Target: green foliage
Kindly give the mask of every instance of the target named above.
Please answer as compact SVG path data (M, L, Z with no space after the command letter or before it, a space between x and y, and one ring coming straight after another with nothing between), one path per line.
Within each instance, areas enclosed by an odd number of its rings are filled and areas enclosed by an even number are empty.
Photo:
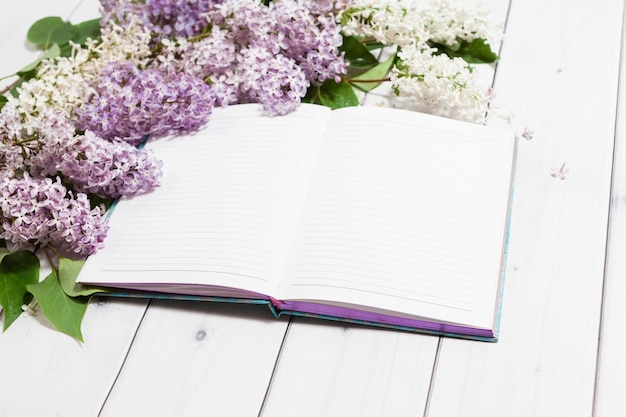
M303 101L304 102L319 104L335 109L345 107L358 106L360 103L352 87L348 82L343 80L339 83L337 83L333 80L327 80L321 85L311 87Z
M380 82L386 81L386 78L390 70L396 62L397 57L395 55L373 67L359 75L355 76L350 79L350 83L355 87L363 91L368 92L382 83Z
M27 286L38 282L39 278L39 259L31 251L21 251L10 253L4 248L0 250L1 261L0 262L0 304L3 308L4 312L4 331L23 313L22 306L28 302L29 295L27 290Z
M96 293L106 292L105 290L95 287L89 287L76 283L76 280L85 262L84 260L73 260L62 257L59 258L58 275L59 281L64 292L66 294L71 297L90 296Z
M340 51L344 52L344 58L351 68L358 69L369 68L378 64L378 59L371 53L369 48L356 37L344 37L342 46L340 47Z
M57 273L53 271L41 282L27 286L28 291L32 293L37 301L41 309L50 322L60 331L82 342L84 341L81 330L81 324L89 301L89 297L71 297L64 292Z
M79 23L73 26L74 33L72 39L76 43L80 45L85 45L86 41L90 38L96 40L100 38L100 18L97 18Z
M322 104L333 109L345 107L358 106L360 103L351 85L347 82L342 80L339 84L332 80L328 80L320 86L319 93L320 100Z
M453 47L441 44L432 44L440 54L445 54L453 58L460 57L470 64L483 64L495 62L498 58L497 54L493 52L489 44L486 43L484 39L477 38L470 42L463 40L460 41Z
M22 306L29 303L33 299L40 307L47 319L60 331L82 342L81 324L90 298L93 294L107 291L96 287L87 287L76 283L76 279L85 261L80 260L73 260L63 257L58 257L58 269L54 269L43 281L39 282L40 274L40 264L39 259L33 252L24 250L10 253L5 247L0 246L0 304L4 311L4 330L8 329L11 324L23 313Z
M42 50L47 51L54 47L58 48L59 55L64 56L69 56L71 49L70 41L79 45L84 45L88 38L99 39L100 35L100 18L82 22L75 25L63 20L59 17L45 17L35 22L30 28L27 33L27 37L28 41L36 45Z
M53 16L43 18L35 22L30 28L27 33L27 37L28 41L41 47L41 49L46 50L54 44L61 45L65 44L72 40L74 35L74 29L72 24L62 20L60 17Z

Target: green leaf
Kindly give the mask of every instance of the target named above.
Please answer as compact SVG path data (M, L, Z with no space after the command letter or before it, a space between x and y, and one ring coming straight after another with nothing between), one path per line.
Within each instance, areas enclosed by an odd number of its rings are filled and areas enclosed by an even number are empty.
M32 73L32 76L36 75L36 71L35 71L37 67L40 63L44 57L40 57L31 63L27 65L15 73L19 76L21 77L27 74Z
M50 59L58 57L61 53L61 50L58 44L53 44L48 49L44 51L43 55L31 63L16 72L15 76L16 75L22 78L21 82L34 78L38 72L36 70L39 65L43 59Z
M61 55L61 49L59 45L60 44L55 43L50 46L50 48L46 49L42 57L42 59L52 59L57 57Z
M326 80L319 88L319 99L321 104L334 109L345 107L358 106L360 103L352 87L348 82L343 80L339 83L334 82L334 80Z
M369 41L365 43L364 44L364 45L369 51L382 49L383 48L386 46L384 43L376 41Z
M22 305L29 301L27 298L28 294L27 285L37 283L39 279L40 265L38 257L32 252L26 250L10 253L3 247L0 251L0 303L4 310L4 331L22 314Z
M34 296L41 309L50 322L60 331L82 342L84 341L81 331L81 323L87 308L89 297L70 297L64 292L56 273L52 272L41 282L36 284L28 285L27 288Z
M482 64L495 62L498 58L497 54L493 52L489 44L488 45L484 39L478 38L471 42L461 41L453 47L441 44L433 44L440 54L445 54L453 58L459 57L471 64Z
M85 44L88 38L94 39L95 40L100 38L100 22L101 18L85 21L78 24L74 25L74 35L71 40L78 44L83 45Z
M370 91L379 85L385 79L396 60L396 54L365 72L350 79L350 83L355 87L366 92ZM382 80L379 82L357 82L360 80L364 81L377 80Z
M74 26L71 23L64 21L59 17L45 17L35 22L30 28L27 33L27 37L28 41L34 44L39 45L45 50L54 44L62 45L68 42L75 36Z
M8 98L6 96L2 95L0 95L0 111L8 101Z
M366 46L361 43L358 38L350 36L352 37L344 37L342 46L339 49L345 53L344 59L348 62L349 66L359 68L367 68L378 64L378 61Z
M106 292L106 290L96 287L86 286L76 283L76 280L85 262L84 260L73 260L63 257L59 257L59 262L58 275L61 286L64 292L70 297L85 296L89 296L95 294L95 293Z

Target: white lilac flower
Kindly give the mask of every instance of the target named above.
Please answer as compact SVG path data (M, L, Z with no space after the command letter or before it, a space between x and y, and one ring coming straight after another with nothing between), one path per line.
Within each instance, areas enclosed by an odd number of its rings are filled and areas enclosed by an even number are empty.
M493 23L489 8L483 3L465 0L433 0L424 12L429 41L454 47L462 40L470 42L476 39L482 39L492 45L501 40L502 36L502 27Z
M75 111L91 93L90 81L98 79L101 73L109 62L126 61L134 63L141 66L145 64L150 53L149 42L149 35L131 21L127 27L122 27L114 24L102 29L102 39L98 42L89 40L85 49L75 45L71 57L61 57L43 60L38 68L36 77L22 84L18 89L18 98L9 97L9 101L18 108L23 117L28 118L45 112L49 109L60 110L64 112L68 118L72 117Z
M424 51L414 45L403 48L398 54L400 61L390 73L392 88L401 100L403 105L410 109L451 118L478 123L483 123L487 115L490 98L486 87L482 86L472 68L461 58L450 58L445 55L435 55L429 50Z
M345 11L341 14L342 30L345 35L367 38L372 38L386 45L402 46L414 43L423 42L427 40L426 24L427 20L423 13L413 9L408 9L404 3L397 0L354 0Z
M422 4L407 5L407 2L395 0L354 0L341 15L343 33L348 36L371 37L384 44L402 47L409 44L417 44L423 47L430 42L448 45L454 47L462 40L470 42L477 38L484 39L488 44L493 44L502 38L502 27L491 22L489 17L490 11L483 3L465 0L435 0Z
M463 0L441 0L410 7L404 2L393 0L354 0L341 16L344 35L371 38L396 50L399 60L389 74L392 90L398 95L400 105L406 108L457 119L480 123L485 120L490 100L488 86L482 86L474 70L465 60L436 54L433 45L444 44L453 48L463 41L470 42L478 38L492 43L499 40L500 29L489 22L487 9L475 3L469 3Z

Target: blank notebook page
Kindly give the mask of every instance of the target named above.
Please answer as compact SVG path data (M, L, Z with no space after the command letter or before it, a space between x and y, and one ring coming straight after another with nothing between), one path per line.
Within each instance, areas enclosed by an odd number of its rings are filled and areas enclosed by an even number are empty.
M305 111L282 117L263 116L258 105L240 105L216 110L206 128L195 134L168 139L159 139L147 144L164 162L161 186L151 193L120 202L111 215L111 228L105 249L90 258L81 277L81 282L150 284L147 288L157 289L162 284L207 284L223 286L240 286L266 294L268 282L284 269L287 242L293 233L305 192L302 182L308 183L326 119L330 111L320 106L312 106ZM163 285L168 289L177 287Z
M330 300L342 305L361 304L408 313L420 311L460 323L479 321L487 327L492 324L494 302L501 270L502 245L504 241L514 141L503 139L503 133L489 133L482 127L448 121L444 125L440 119L413 113L410 117L396 110L375 108L363 108L336 114L329 129L332 134L324 143L288 273L292 278L283 286L285 298L305 300Z

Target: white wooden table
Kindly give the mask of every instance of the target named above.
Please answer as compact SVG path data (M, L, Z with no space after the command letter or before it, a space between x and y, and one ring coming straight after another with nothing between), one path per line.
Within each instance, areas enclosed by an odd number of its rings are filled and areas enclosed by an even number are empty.
M0 337L0 416L22 417L47 416L355 416L477 416L626 416L626 153L626 93L619 90L624 3L620 0L489 0L496 16L508 22L494 81L499 101L509 107L515 116L511 126L520 134L526 126L535 131L533 140L520 140L519 155L500 340L495 344L448 339L302 319L276 320L262 307L217 304L131 300L96 300L90 305L83 324L84 346L52 329L39 317L22 317ZM77 22L99 16L97 0L2 0L0 7L0 76L13 72L37 57L24 41L27 28L39 17L55 15ZM564 181L549 175L564 163L571 170Z

